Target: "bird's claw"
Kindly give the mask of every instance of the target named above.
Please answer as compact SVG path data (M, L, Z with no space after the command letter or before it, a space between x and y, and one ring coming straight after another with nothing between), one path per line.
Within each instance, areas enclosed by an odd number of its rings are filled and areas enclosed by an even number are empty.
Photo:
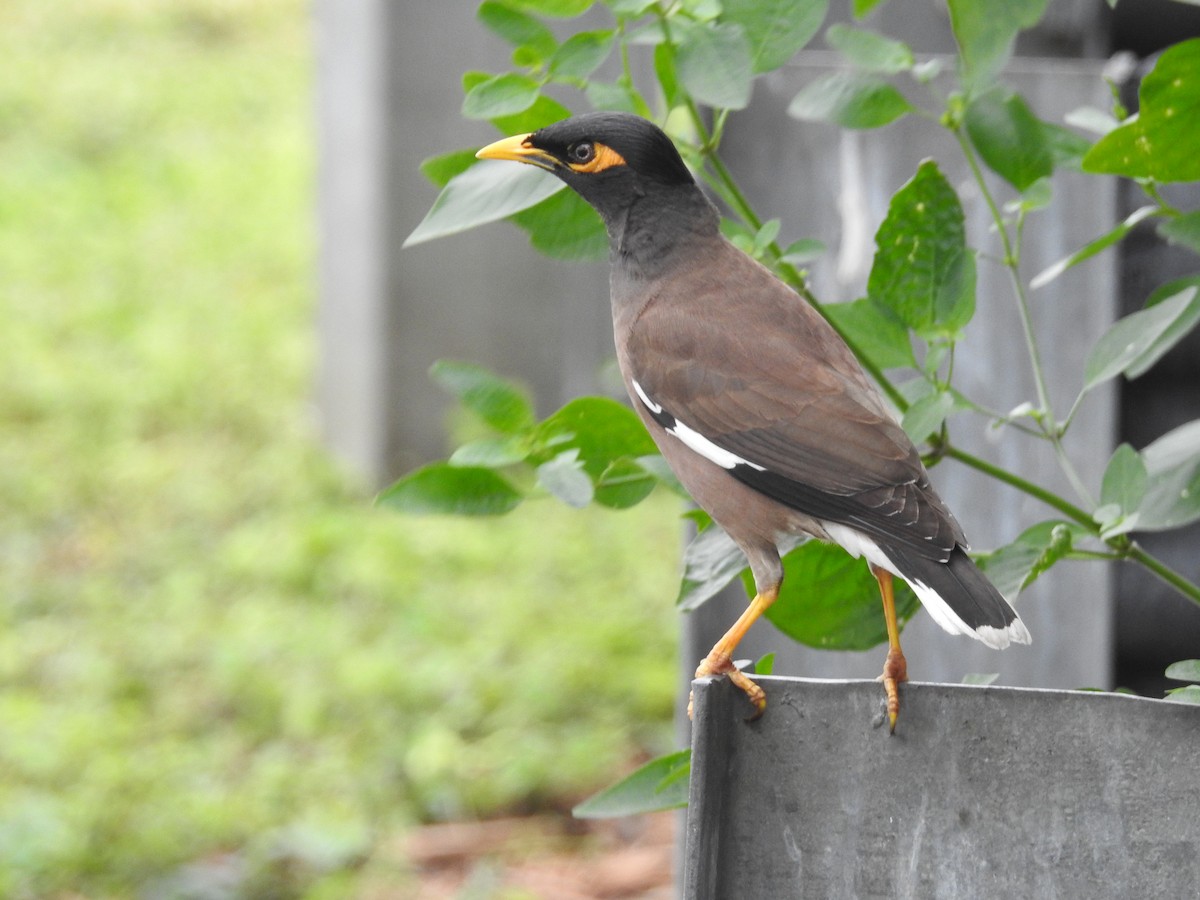
M764 690L744 673L739 670L728 655L710 654L701 663L694 674L696 678L721 675L727 676L733 684L741 690L756 710L746 721L755 721L764 713L766 706L766 695ZM694 692L690 692L687 712L690 721L693 715Z
M887 715L890 733L894 733L900 707L898 687L900 683L907 680L907 667L906 660L902 652L897 648L891 648L885 661L884 669L879 679L883 684L885 690Z

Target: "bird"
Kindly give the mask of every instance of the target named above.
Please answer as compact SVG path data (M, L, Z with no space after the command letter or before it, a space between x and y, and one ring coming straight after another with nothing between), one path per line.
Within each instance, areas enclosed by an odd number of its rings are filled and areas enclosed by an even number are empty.
M695 677L726 675L748 697L757 718L766 708L766 692L734 664L733 652L742 637L778 596L784 573L779 546L798 536L834 543L867 563L880 588L889 646L882 675L890 731L894 733L900 708L899 685L908 679L895 608L894 577L906 580L930 615L947 632L969 636L997 649L1031 640L1018 614L971 559L963 529L933 487L920 454L846 343L811 303L721 234L719 212L701 189L670 138L650 120L629 113L602 111L578 115L483 146L476 157L535 165L560 178L600 214L609 240L610 291L617 362L631 402L672 471L693 499L745 553L757 592L746 609L698 666Z

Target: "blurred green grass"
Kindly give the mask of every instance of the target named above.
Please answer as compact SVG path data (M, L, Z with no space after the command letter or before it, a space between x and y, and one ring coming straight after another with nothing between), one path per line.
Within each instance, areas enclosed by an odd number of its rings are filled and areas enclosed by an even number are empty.
M7 0L0 13L0 559L0 896L192 896L181 885L233 868L239 896L345 896L390 865L378 849L415 821L562 805L623 771L634 755L668 748L673 701L677 518L673 500L661 497L630 513L575 512L538 502L496 522L403 519L372 506L370 495L338 471L316 441L309 402L314 353L311 43L308 5L298 0Z

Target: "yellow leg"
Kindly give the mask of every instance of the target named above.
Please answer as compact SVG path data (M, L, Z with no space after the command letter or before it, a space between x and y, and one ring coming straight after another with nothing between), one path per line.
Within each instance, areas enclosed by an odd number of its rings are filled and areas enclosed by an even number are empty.
M756 710L753 719L761 716L766 706L765 691L734 666L732 654L746 633L755 622L778 597L778 587L757 594L744 612L712 649L696 670L695 678L724 674L740 689L745 693ZM692 700L689 696L688 714L690 719L692 714Z
M882 599L889 642L889 649L881 679L884 685L887 698L887 709L890 731L894 733L899 710L899 700L898 687L899 683L907 680L907 664L900 645L893 586L893 577L891 573L871 564L871 570L879 585Z

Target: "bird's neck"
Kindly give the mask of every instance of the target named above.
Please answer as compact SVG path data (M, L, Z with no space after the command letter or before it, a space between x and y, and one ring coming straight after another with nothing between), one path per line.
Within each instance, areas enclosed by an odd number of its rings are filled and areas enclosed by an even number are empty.
M719 213L694 183L669 187L659 187L643 193L619 215L606 221L610 240L610 259L614 270L620 267L630 277L647 279L654 278L673 266L693 246L713 239L718 233Z

